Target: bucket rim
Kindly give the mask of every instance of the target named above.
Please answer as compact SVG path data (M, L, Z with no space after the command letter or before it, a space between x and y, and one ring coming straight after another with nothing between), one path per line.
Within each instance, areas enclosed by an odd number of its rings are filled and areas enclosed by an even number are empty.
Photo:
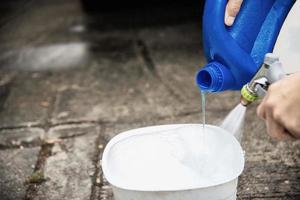
M107 159L110 148L119 142L130 137L141 135L153 134L153 131L144 132L143 133L139 131L145 129L160 128L158 127L165 128L169 127L171 128L166 130L170 131L169 130L181 128L185 126L203 126L202 124L190 123L185 124L170 124L156 125L137 128L131 129L120 133L112 138L108 143L103 151L101 165L104 177L110 184L117 188L127 190L141 192L165 192L184 191L202 189L213 187L221 187L235 180L240 176L244 169L245 161L244 152L241 146L239 141L230 133L226 130L220 127L213 125L207 124L204 126L216 128L221 130L230 137L232 138L233 142L237 144L239 149L240 149L239 153L241 158L240 163L240 167L237 171L236 175L218 182L217 182L203 186L185 187L170 189L143 189L135 188L128 186L124 186L117 183L113 183L112 177L107 165L109 165Z

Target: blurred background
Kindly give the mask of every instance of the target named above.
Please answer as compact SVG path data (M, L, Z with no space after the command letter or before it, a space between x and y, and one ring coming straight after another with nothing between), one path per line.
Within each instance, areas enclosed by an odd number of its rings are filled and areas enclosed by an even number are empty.
M158 39L157 35L161 33L166 27L179 27L185 24L190 24L184 28L176 29L175 32L181 31L175 37L181 37L182 40L193 37L195 38L194 42L198 45L196 51L201 52L201 34L200 30L201 26L201 18L203 6L203 1L198 1L194 0L186 2L177 0L155 1L148 2L120 1L106 2L95 0L19 0L9 1L2 1L0 8L0 68L1 72L0 81L0 95L2 100L6 95L8 89L4 87L15 75L21 71L29 73L41 73L45 75L52 71L61 74L60 71L69 69L75 73L76 68L89 68L90 64L101 60L100 53L106 50L118 52L126 55L126 51L118 49L118 45L123 45L124 41L137 45L144 53L148 53L146 41L149 42ZM149 34L145 35L148 30L155 30ZM145 58L149 61L149 55ZM162 42L157 40L157 44ZM173 34L171 30L169 34ZM86 76L82 73L82 77Z
M15 56L4 51L9 49L14 50L15 54L16 49L41 46L53 44L72 43L80 41L92 45L96 44L95 37L106 34L110 31L118 30L133 31L132 33L137 29L165 26L177 25L188 22L198 23L200 29L202 6L202 1L194 1L185 2L177 0L173 1L168 0L164 1L157 1L134 3L134 1L123 1L105 2L94 0L82 0L78 1L66 0L62 1L32 0L28 1L24 0L16 0L12 1L3 1L0 6L1 16L0 24L1 28L0 39L2 52L1 60L1 69L5 64L7 68L7 63L3 64L2 63ZM19 67L23 69L37 67L38 63L32 64L35 66L27 66L28 62L24 62L25 66ZM18 67L14 64L10 63L11 67ZM29 54L35 54L27 52L25 58ZM64 51L59 53L64 55Z

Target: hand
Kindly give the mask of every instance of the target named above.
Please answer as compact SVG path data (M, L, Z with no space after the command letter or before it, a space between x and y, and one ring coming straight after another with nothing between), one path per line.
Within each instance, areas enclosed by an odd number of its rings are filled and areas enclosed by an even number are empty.
M226 25L228 26L232 26L237 15L241 7L242 2L244 1L242 0L228 0L228 2L226 8L225 14L225 18L224 20Z
M265 120L266 125L268 134L274 138L279 139L300 138L300 72L286 77L270 86L267 94L257 109L258 116Z

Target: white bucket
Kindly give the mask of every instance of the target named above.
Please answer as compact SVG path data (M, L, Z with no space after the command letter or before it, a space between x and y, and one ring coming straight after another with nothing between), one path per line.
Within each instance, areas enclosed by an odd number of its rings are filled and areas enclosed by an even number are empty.
M115 200L219 200L235 200L237 187L238 177L242 172L244 167L244 155L241 146L234 136L225 130L215 126L206 125L205 135L199 133L204 130L202 124L178 124L174 125L166 125L146 127L127 131L120 134L113 138L107 145L104 151L102 161L102 167L104 175L107 180L112 186ZM202 171L203 178L198 178L197 170ZM198 166L193 168L185 167L191 165ZM147 144L143 141L149 141Z

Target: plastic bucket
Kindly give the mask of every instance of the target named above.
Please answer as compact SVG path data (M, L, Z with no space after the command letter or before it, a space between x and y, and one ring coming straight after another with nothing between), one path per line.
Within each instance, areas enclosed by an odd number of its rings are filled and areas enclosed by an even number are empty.
M104 175L107 180L112 186L115 200L199 200L203 199L208 200L235 200L236 196L238 177L242 172L244 167L244 153L239 143L234 136L225 130L215 126L206 125L205 134L197 134L204 130L201 124L178 124L174 125L166 125L146 127L127 131L120 134L113 138L107 145L104 151L102 159L102 167ZM197 171L198 167L203 174L203 178L198 178ZM193 165L198 166L192 170L184 165Z

